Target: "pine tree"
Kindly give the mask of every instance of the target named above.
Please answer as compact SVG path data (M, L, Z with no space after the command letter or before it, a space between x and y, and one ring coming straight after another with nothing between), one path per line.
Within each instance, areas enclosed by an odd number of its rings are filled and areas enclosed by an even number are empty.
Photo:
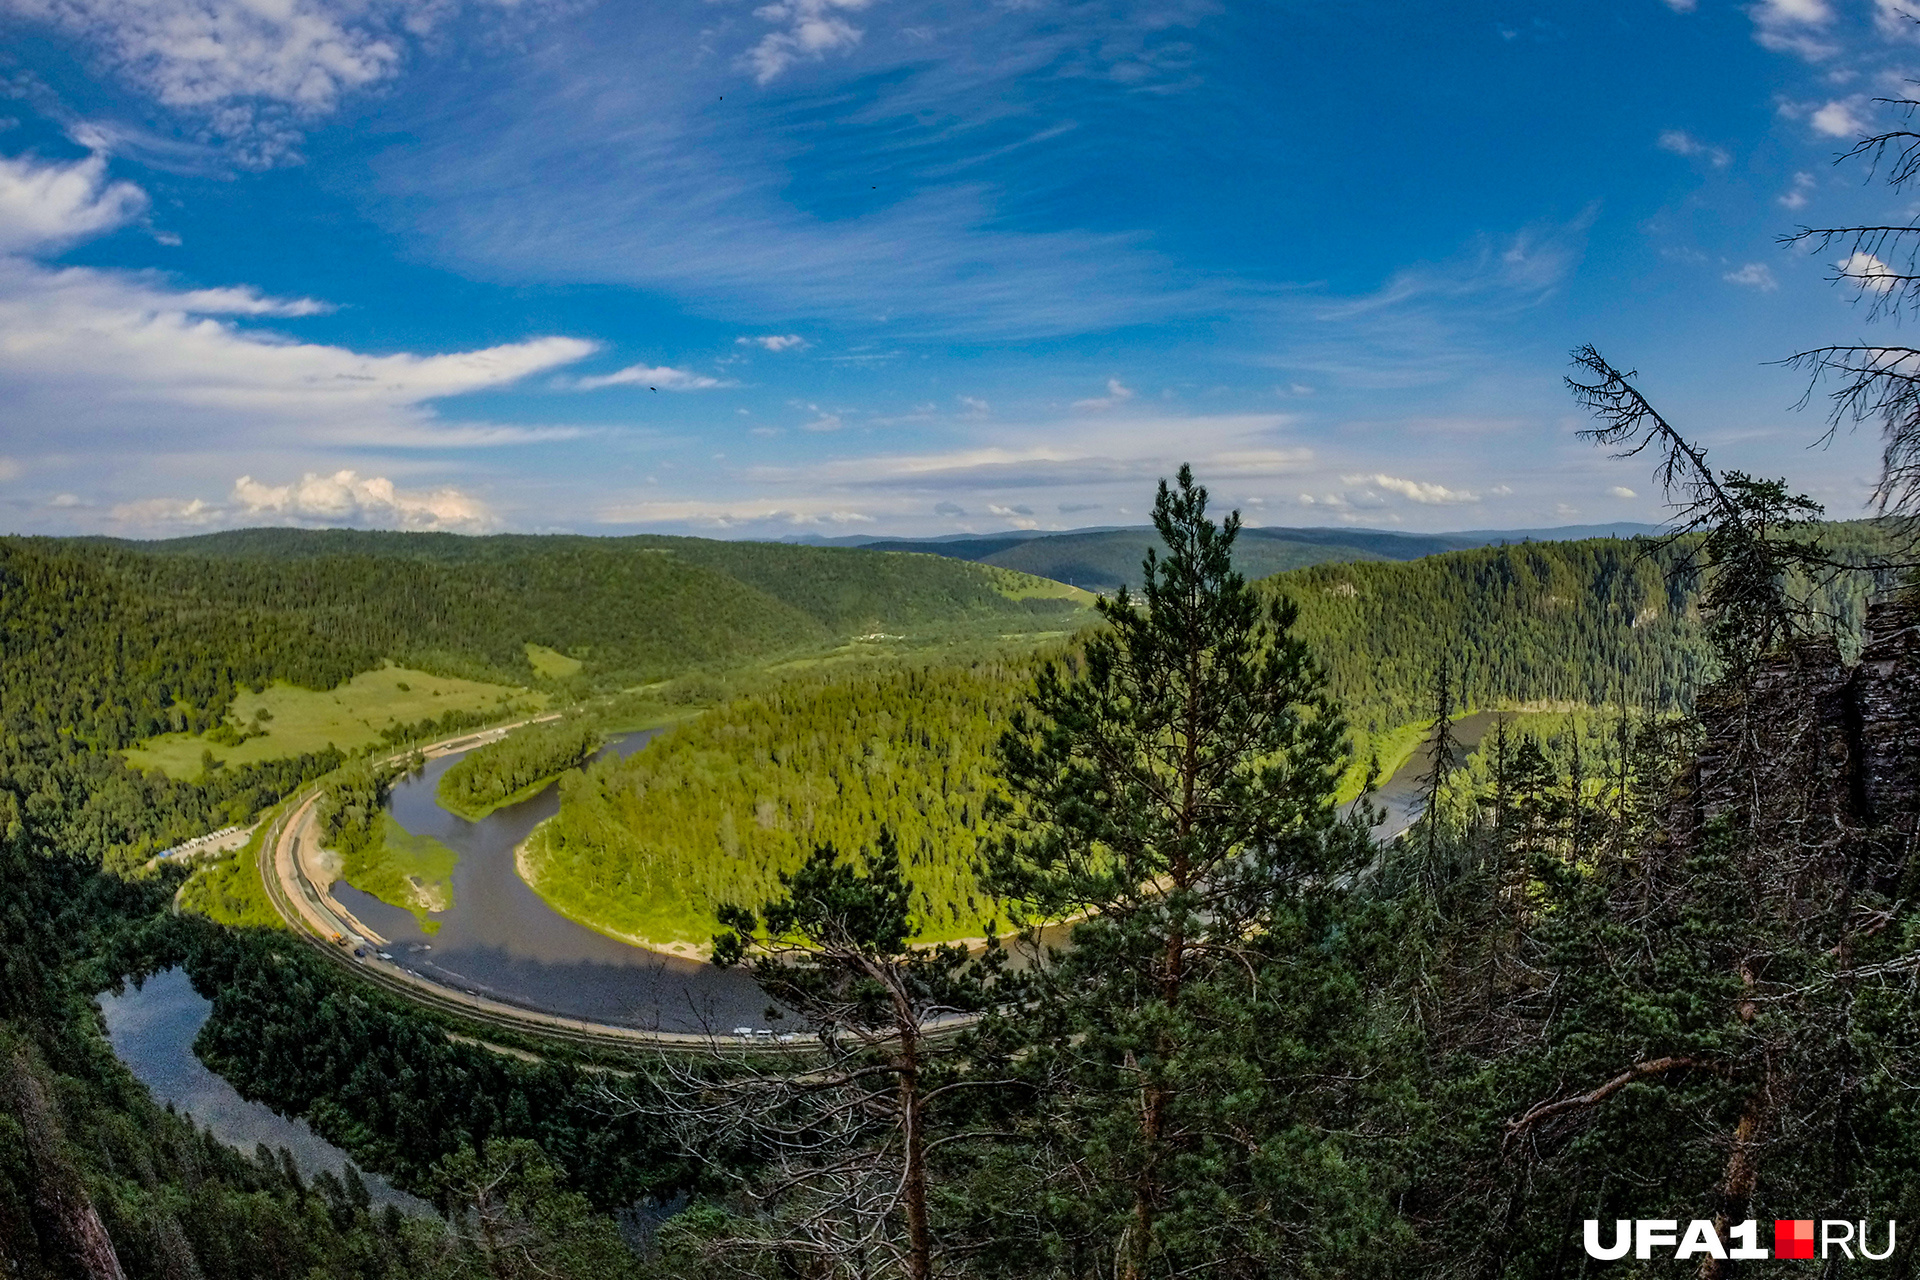
M1182 466L1175 488L1161 482L1152 519L1170 554L1146 557L1142 599L1123 591L1098 605L1109 628L1091 638L1077 667L1050 666L999 747L1008 798L989 877L997 893L1045 919L1080 917L1070 948L1042 972L1033 1008L1034 1066L1070 1083L1050 1098L1060 1155L1105 1189L1089 1233L1129 1280L1211 1266L1268 1265L1285 1232L1257 1207L1275 1195L1338 1197L1351 1189L1337 1178L1301 1178L1336 1142L1304 1124L1327 1080L1297 1078L1303 1062L1327 1060L1340 988L1319 966L1342 949L1332 916L1337 884L1371 855L1363 819L1342 819L1333 798L1347 759L1344 724L1304 643L1291 632L1297 612L1285 599L1261 599L1231 567L1238 513L1218 527L1206 517L1207 493ZM1295 1165L1283 1155L1296 1143L1315 1150Z

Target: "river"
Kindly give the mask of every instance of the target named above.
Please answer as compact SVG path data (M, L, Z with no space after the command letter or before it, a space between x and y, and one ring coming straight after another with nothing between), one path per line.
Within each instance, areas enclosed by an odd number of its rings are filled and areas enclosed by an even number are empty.
M767 1000L745 973L645 950L602 935L556 912L518 876L513 852L538 823L558 812L558 787L552 784L530 799L500 809L472 823L442 808L435 797L439 778L460 757L452 754L430 761L424 770L395 784L389 804L394 818L409 832L438 839L460 855L452 876L453 906L433 918L440 928L429 936L410 914L339 881L331 890L341 903L392 943L386 949L409 968L447 986L551 1014L655 1030L700 1032L763 1025ZM624 757L645 745L657 730L616 737L604 750Z
M1420 781L1428 772L1433 757L1429 740L1422 742L1410 758L1379 787L1372 800L1384 813L1383 821L1374 829L1377 838L1390 839L1403 833L1420 815ZM1476 712L1453 721L1453 733L1459 745L1454 761L1456 767L1465 763L1466 757L1492 728L1498 716L1492 712Z
M280 1116L264 1105L243 1099L229 1083L206 1067L192 1051L192 1043L211 1012L212 1004L195 992L184 970L170 969L149 977L138 990L129 984L120 996L103 992L98 998L113 1050L158 1101L189 1115L223 1142L250 1153L258 1144L289 1151L302 1174L309 1178L325 1169L341 1175L350 1161L346 1153L316 1135L304 1120ZM394 1204L411 1213L432 1214L429 1204L397 1190L376 1174L361 1173L375 1204Z
M670 1031L729 1031L738 1026L763 1026L767 1001L745 974L638 948L593 931L556 912L516 873L514 850L540 822L558 812L558 788L552 784L528 800L497 810L480 822L469 822L439 805L435 789L457 754L438 758L391 789L390 810L407 831L436 838L460 855L452 877L453 906L433 917L440 928L429 936L411 914L339 881L331 891L348 908L390 941L389 951L410 969L451 987L539 1011L607 1023ZM1400 834L1418 815L1418 781L1428 768L1430 753L1425 743L1381 787L1374 798L1386 815L1377 831L1383 838ZM1494 723L1492 713L1476 713L1454 722L1463 757ZM615 737L604 750L624 757L644 747L657 730Z
M512 850L559 807L556 786L473 824L444 810L434 798L439 777L459 757L447 755L393 787L391 811L406 830L442 840L461 856L453 874L454 905L436 917L442 927L432 937L419 930L413 917L341 882L332 887L338 899L386 936L411 968L452 986L530 1008L611 1023L674 1030L762 1026L766 999L743 973L646 951L596 933L555 912L518 877ZM224 1141L247 1150L259 1143L290 1150L304 1174L344 1170L349 1157L319 1137L302 1120L285 1118L241 1096L198 1060L190 1045L212 1009L180 970L167 970L119 996L99 996L113 1049L159 1100L190 1114ZM1386 815L1377 832L1384 837L1400 834L1418 815L1418 782L1431 756L1424 743L1375 794ZM372 1174L363 1174L374 1199L426 1214L431 1208ZM1492 713L1476 713L1454 723L1463 759L1495 722ZM625 756L655 736L651 731L620 736L605 749Z

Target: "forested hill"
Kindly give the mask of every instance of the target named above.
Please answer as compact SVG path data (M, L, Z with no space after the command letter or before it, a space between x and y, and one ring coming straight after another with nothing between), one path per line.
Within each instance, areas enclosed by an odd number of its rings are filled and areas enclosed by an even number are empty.
M451 535L259 529L148 544L97 540L11 540L15 554L66 557L86 564L141 598L198 610L225 607L296 620L319 630L335 645L421 665L522 684L532 675L524 645L540 645L581 661L581 675L595 684L633 684L694 666L731 664L871 633L918 633L965 626L1004 631L1070 629L1086 619L1084 597L1050 582L985 565L864 550L653 537L504 536L473 539Z
M1697 615L1698 583L1692 575L1676 572L1689 548L1648 540L1597 539L1583 542L1530 543L1457 551L1405 563L1351 563L1311 567L1263 580L1262 587L1289 596L1300 608L1299 628L1329 672L1333 691L1347 707L1355 728L1368 735L1430 717L1432 677L1443 652L1453 665L1462 700L1477 707L1538 703L1629 704L1657 710L1686 709L1709 675L1709 653ZM1815 604L1844 638L1857 636L1872 581L1856 573L1818 589ZM1870 521L1827 525L1823 536L1830 550L1853 562L1891 549Z

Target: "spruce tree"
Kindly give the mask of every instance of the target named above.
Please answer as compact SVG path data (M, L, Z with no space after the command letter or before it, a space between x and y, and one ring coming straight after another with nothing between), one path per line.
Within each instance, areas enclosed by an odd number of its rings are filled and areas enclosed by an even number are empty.
M1443 650L1436 667L1432 693L1434 722L1428 741L1429 766L1420 783L1419 804L1426 875L1437 876L1445 832L1443 827L1446 786L1454 768L1459 745L1451 727L1455 706L1455 691L1449 658Z

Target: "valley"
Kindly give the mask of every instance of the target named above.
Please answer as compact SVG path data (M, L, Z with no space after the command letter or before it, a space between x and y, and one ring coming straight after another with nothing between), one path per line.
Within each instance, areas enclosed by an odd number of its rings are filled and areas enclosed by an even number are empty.
M1051 918L1053 957L1022 948L1011 982L1092 965L1135 906L1106 892L1098 858L1074 897L1008 879L1000 857L1013 798L1006 749L1049 680L1088 681L1112 629L1075 586L949 555L650 539L619 545L272 531L157 546L0 541L12 751L78 804L14 803L51 840L89 849L135 896L164 894L176 909L113 942L134 966L180 967L213 1002L196 1049L247 1097L310 1118L314 1133L405 1195L428 1190L427 1167L470 1141L456 1128L427 1137L406 1109L478 1107L492 1129L571 1152L572 1184L607 1207L686 1182L645 1122L589 1156L552 1135L592 1130L609 1080L643 1091L707 1062L841 1052L767 997L766 971L709 962L735 907L776 902L833 845L853 878L895 876L903 926L918 945L968 941ZM1401 560L1352 546L1258 579L1247 596L1299 642L1301 680L1324 681L1330 738L1318 738L1333 869L1287 891L1309 900L1319 882L1353 889L1340 911L1361 946L1389 946L1388 898L1495 874L1473 849L1580 850L1652 811L1634 790L1715 674L1696 581L1676 569L1687 548L1606 538L1469 546ZM1853 651L1872 583L1837 578L1796 587ZM148 868L148 854L209 829L259 821L244 849ZM1276 974L1335 954L1305 917L1272 922ZM1525 900L1503 890L1457 902L1456 963L1505 936L1476 903ZM1444 654L1457 751L1436 772L1432 682ZM928 1052L944 1055L997 1023L946 1012ZM1825 534L1845 555L1872 555L1883 543L1872 525L1836 525ZM1378 828L1339 825L1373 769ZM489 1083L408 1093L437 1072ZM1400 969L1381 958L1366 970L1391 987Z

